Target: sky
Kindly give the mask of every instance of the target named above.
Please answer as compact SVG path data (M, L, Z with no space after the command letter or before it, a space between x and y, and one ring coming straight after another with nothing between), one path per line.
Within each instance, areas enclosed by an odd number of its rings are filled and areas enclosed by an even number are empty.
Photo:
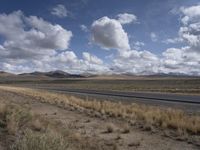
M37 0L32 1L22 0L18 1L8 0L0 0L0 70L15 73L20 73L38 71L45 71L62 70L71 73L115 74L125 73L138 75L163 74L171 73L176 74L200 75L200 4L199 0L167 0L163 1L159 0L128 0L124 1L120 0Z

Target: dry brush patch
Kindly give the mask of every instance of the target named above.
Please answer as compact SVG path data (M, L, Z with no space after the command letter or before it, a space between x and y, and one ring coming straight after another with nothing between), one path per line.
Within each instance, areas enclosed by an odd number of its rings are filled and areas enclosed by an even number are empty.
M1 86L0 89L21 94L32 97L40 101L56 105L64 108L70 106L76 109L83 109L92 110L111 117L118 117L133 121L134 122L142 122L146 126L152 126L157 127L161 129L171 129L179 133L196 134L196 135L200 133L200 116L190 115L187 114L181 110L172 109L172 108L163 109L154 106L140 105L133 103L129 105L120 103L116 103L107 101L98 101L94 100L92 101L80 99L72 96L67 96L63 94L49 93L51 92L35 90L27 88L9 87L5 86Z
M35 115L30 112L27 107L14 104L10 104L1 102L0 105L0 112L1 128L4 128L6 131L4 137L12 137L12 141L9 141L6 145L8 146L7 149L12 150L66 150L68 149L68 145L66 141L62 135L57 132L55 132L51 129L47 127L47 123L46 125L42 124L38 125L37 123L37 131L36 128L32 128L35 126L35 121L42 118L39 118ZM39 128L43 128L44 126L45 130L44 131L38 130Z
M23 135L20 135L18 139L16 141L11 147L10 150L65 150L69 149L65 139L60 134L56 133L46 132L42 134L37 132L33 132L33 131L29 129L24 131Z

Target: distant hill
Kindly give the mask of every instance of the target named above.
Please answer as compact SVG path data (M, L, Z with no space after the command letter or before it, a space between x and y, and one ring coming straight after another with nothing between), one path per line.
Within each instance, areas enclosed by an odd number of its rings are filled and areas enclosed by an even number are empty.
M175 73L161 73L149 75L134 75L129 73L125 73L123 74L114 74L104 75L106 74L98 75L91 75L87 76L89 80L90 79L106 79L113 80L117 79L122 80L126 79L130 80L135 79L133 80L146 79L153 79L151 78L155 79L158 78L156 79L173 78L199 78L199 76L193 76L185 74Z
M109 74L105 75L107 74L103 74L101 75L92 75L86 76L90 79L111 79L109 80L116 79L133 79L140 78L140 76L138 76L127 74Z
M50 80L56 78L78 78L97 79L101 79L99 80L106 79L110 80L115 79L113 80L117 79L122 80L126 79L130 80L134 79L150 79L155 78L153 79L160 78L199 78L199 76L192 76L184 74L170 73L164 74L166 73L161 73L149 75L141 75L125 74L93 74L89 73L77 74L71 74L60 70L56 70L54 71L45 72L41 72L35 71L37 72L26 73L18 74L18 75L2 71L0 71L0 79L3 80L8 80L6 79L13 80L32 80L30 79L39 80Z
M180 73L157 73L159 74L147 75L145 76L147 77L197 77L199 76L194 76Z
M0 77L4 77L17 76L14 74L2 71L0 71Z
M33 76L37 77L36 76L40 77L44 77L59 78L81 78L85 76L77 74L72 74L59 70L55 70L57 71L43 72L39 72L25 73L19 75L22 76Z

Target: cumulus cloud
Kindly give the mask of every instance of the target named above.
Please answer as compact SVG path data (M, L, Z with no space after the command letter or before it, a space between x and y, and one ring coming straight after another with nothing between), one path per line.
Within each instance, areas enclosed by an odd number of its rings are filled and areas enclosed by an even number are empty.
M181 37L181 38L187 42L188 42L189 45L197 49L199 49L200 47L200 21L197 22L193 23L192 23L187 26L184 26L180 28L179 33Z
M43 47L54 49L62 49L60 50L66 49L68 48L70 40L72 36L72 32L70 31L68 31L59 25L53 25L46 21L45 21L41 18L39 18L35 16L30 16L32 17L26 18L27 23L32 27L33 27L33 32L30 36L30 37L35 34L39 34L41 39L42 39L42 43L40 43L42 47Z
M199 72L200 64L200 55L198 52L192 51L191 52L191 48L187 46L188 47L176 48L170 48L166 50L163 54L164 57L162 61L162 72L169 73L169 72L173 72L185 74L194 75L200 75L200 70Z
M159 58L158 60L157 56L152 53L148 51L145 51L130 50L126 51L120 51L118 55L114 60L114 62L112 68L112 69L114 72L138 74L142 75L153 74L158 72Z
M113 62L110 67L113 72L118 73L148 74L163 73L180 73L192 75L200 75L200 55L199 51L200 47L200 33L199 10L199 6L191 6L193 7L181 8L182 15L183 14L181 19L182 23L178 33L179 37L164 40L163 42L168 43L188 42L188 46L183 47L179 48L170 48L166 50L159 56L154 54L149 51L139 49L145 44L141 42L136 42L133 44L133 48L130 47L128 36L126 36L126 40L122 42L127 44L124 44L129 46L121 46L116 44L121 34L115 31L115 27L112 23L116 24L121 25L121 29L122 33L126 33L122 26L123 23L118 20L107 18L109 17L104 17L97 20L92 24L92 34L95 42L105 49L113 48L117 50L116 55L112 55ZM158 39L157 33L151 32L150 37L153 42L156 42Z
M183 42L187 43L189 48L188 49L187 51L183 50L180 51L183 53L183 51L185 56L185 53L189 54L193 52L194 51L199 51L200 47L200 5L194 5L196 6L186 7L181 7L180 9L180 13L182 13L181 20L182 25L181 26L178 33L179 35L179 37L174 38L165 40L164 42L168 44L169 43L174 43ZM179 49L183 49L185 48L181 48ZM176 51L178 51L177 49Z
M125 19L124 22L114 19L111 19L107 17L103 17L93 22L92 27L92 32L93 40L102 47L107 49L112 48L116 49L117 50L117 54L112 58L113 62L110 67L113 72L118 73L123 73L144 74L152 74L158 72L159 60L157 56L150 52L145 50L141 51L131 49L129 42L129 40L127 34L123 28L121 24L125 24ZM144 42L136 42L135 41L134 46L139 47L144 46ZM120 17L125 16L127 17L127 15L122 15L121 13ZM129 23L132 22L129 19ZM127 21L126 23L128 23L128 19Z
M182 14L183 12L183 17L181 19L183 26L180 28L179 33L180 39L181 37L184 41L188 42L189 46L191 46L191 49L199 51L200 47L200 5L195 5L197 6L186 7L182 7L181 10Z
M192 24L186 27L181 27L179 32L180 32L181 37L186 41L190 44L189 45L196 47L199 47L200 45L200 37L198 33L200 30L200 24Z
M95 21L94 21L91 27L92 37L94 42L101 46L102 48L107 49L112 49L110 48L119 49L130 49L129 41L127 33L124 30L120 22L114 19L111 19L107 17L103 17L99 19Z
M181 12L183 13L184 17L182 17L181 22L182 20L183 24L187 24L192 21L192 22L195 21L199 21L200 17L200 5L194 5L196 6L186 7L181 7Z
M182 24L179 30L179 37L173 38L168 39L163 41L163 42L167 44L172 43L172 44L174 43L183 42L183 41L188 43L189 46L193 48L191 49L198 50L200 47L200 5L194 5L196 6L186 7L182 7L179 9L179 13L181 13L181 22Z
M83 59L87 62L94 64L99 64L99 65L103 64L103 61L99 58L94 55L91 55L91 54L87 52L83 52Z
M120 20L111 19L107 17L103 17L93 22L91 29L92 29L92 34L94 42L96 43L102 47L108 49L113 48L117 50L117 54L113 56L113 62L110 67L113 73L123 73L144 74L152 74L157 72L159 63L157 56L148 51L139 51L132 49L131 48L129 42L128 36L124 29L123 28L121 22L118 21ZM134 45L138 47L144 46L144 42L135 42Z
M130 46L128 36L124 29L123 28L121 23L117 20L108 18L109 17L103 17L93 22L92 27L92 34L94 42L106 49L108 49L113 48L117 50L117 54L113 56L113 62L110 67L113 73L124 73L143 74L152 74L157 72L158 70L158 60L157 56L148 51L142 51L132 50ZM144 46L144 42L137 42L133 45L136 45L138 47Z
M164 71L171 72L175 72L193 75L200 75L200 69L199 71L200 65L200 15L200 5L195 5L197 6L186 7L182 7L181 9L182 15L183 15L181 19L182 25L179 30L179 36L177 40L186 42L188 44L186 47L176 48L170 48L163 52L163 63L162 70Z
M63 50L68 48L70 40L72 36L72 32L65 29L59 25L54 25L42 19L35 16L25 17L21 11L17 11L10 14L0 14L0 34L5 40L2 46L4 48L3 57L8 58L30 58L37 57L41 55L47 55L45 54L51 55L55 54L55 50ZM3 56L1 52L0 57Z
M127 25L128 21L124 22L107 17L103 17L93 22L91 26L92 41L104 49L113 49L116 51L111 54L113 58L109 57L111 63L106 63L96 56L87 52L83 52L81 59L71 50L69 50L70 42L73 35L72 32L57 24L53 24L37 16L25 16L20 10L9 14L0 14L0 35L3 40L0 44L0 69L2 70L20 73L20 72L43 71L58 70L58 69L74 73L124 73L129 73L141 75L160 73L180 73L194 75L200 75L200 32L199 6L181 7L181 25L178 33L179 37L175 38L164 40L169 43L184 42L187 46L176 48L169 48L163 52L160 56L154 54L148 50L142 50L143 42L133 42L134 44L130 46L128 35L123 27L123 23ZM157 41L158 37L153 31L150 35L153 41ZM86 30L86 26L82 25L81 29ZM129 23L134 22L129 20Z
M28 71L29 72L35 70L51 70L52 65L51 61L53 62L56 57L58 52L68 49L70 41L72 37L72 32L65 29L61 26L57 24L53 24L41 18L35 16L31 16L27 17L20 11L16 11L9 14L0 14L0 36L5 40L1 43L0 50L0 57L1 69L13 72L24 72Z
M83 55L83 59L79 61L81 61L81 66L83 71L84 70L85 73L92 73L105 74L110 73L110 70L109 65L106 64L99 58L98 57L87 52L83 52L82 55Z
M53 24L43 19L36 16L31 16L27 17L20 11L16 11L9 14L0 14L0 37L5 40L0 44L0 69L3 70L18 73L24 72L41 71L61 70L68 71L74 73L80 73L92 71L97 72L101 72L108 71L108 67L102 63L104 62L96 56L86 52L83 53L83 59L77 57L77 55L72 51L68 50L71 38L72 38L72 32L68 30L57 24Z
M136 22L137 21L137 17L133 14L125 13L121 14L118 14L117 17L118 19L117 20L122 24L129 24L133 22Z
M61 18L67 17L68 13L68 12L65 6L61 4L56 5L53 9L52 8L51 14Z

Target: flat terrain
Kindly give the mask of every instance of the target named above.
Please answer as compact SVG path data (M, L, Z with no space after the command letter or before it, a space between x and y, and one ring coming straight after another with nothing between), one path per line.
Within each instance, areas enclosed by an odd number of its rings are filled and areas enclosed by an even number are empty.
M69 79L63 78L64 79L46 78L47 79L42 78L38 78L38 80L35 76L34 78L21 77L19 78L13 78L15 79L9 78L0 78L0 84L12 84L16 85L33 86L43 86L54 87L76 89L82 89L103 90L128 91L150 92L160 92L171 93L192 94L190 95L199 94L200 92L200 78L187 77L187 78L178 77L164 78L154 78L150 77L142 78L120 79L102 79L90 78L92 79L86 78L77 78L73 79L73 78Z
M111 78L111 76L108 78L71 78L67 79L65 78L61 79L49 78L38 78L38 80L35 78L29 78L26 76L23 81L23 78L19 78L18 80L4 79L0 79L0 83L13 86L28 87L39 89L53 90L55 92L59 92L71 94L83 98L88 98L102 100L111 100L132 103L130 102L144 103L146 104L168 106L172 107L183 108L188 111L192 111L199 112L200 100L200 78L188 77L183 78L183 77L177 78L179 77L137 77L125 79L126 78L117 78L115 77Z
M130 104L134 102L136 103L153 105L154 106L162 106L182 109L190 113L196 113L200 114L200 95L194 95L167 93L162 93L142 92L127 92L115 91L95 90L74 89L72 89L55 87L42 86L38 87L33 87L36 89L47 90L51 92L58 93L63 93L70 94L83 99L93 99L101 101L102 100L107 100L117 102L127 103Z
M103 116L98 113L94 111L84 111L82 108L78 109L69 105L65 105L65 108L59 107L53 104L46 103L39 101L43 99L39 94L29 94L29 92L23 92L23 89L17 89L7 88L1 87L0 92L0 102L6 101L10 103L13 103L21 105L26 105L29 107L30 111L36 114L52 121L58 121L62 124L59 127L63 126L72 132L76 140L75 141L71 140L72 145L73 149L107 149L112 150L119 149L119 150L123 149L130 150L134 149L143 150L196 150L200 148L199 145L200 141L199 136L194 136L196 142L191 141L192 137L185 141L185 135L180 136L171 134L169 131L161 132L160 130L141 127L138 126L119 118L117 119L113 117ZM2 149L6 149L6 144L2 140L1 145ZM85 139L87 141L85 145L84 144L80 147L74 148L81 143L85 143ZM51 100L51 97L47 97L48 100ZM5 134L1 136L6 137Z
M35 77L33 78L28 76L24 78L16 76L10 77L5 76L0 78L0 104L6 103L10 105L14 104L23 108L28 107L30 112L45 120L51 124L56 124L51 127L51 130L62 135L64 140L69 142L68 147L73 150L99 150L103 149L108 150L134 149L143 150L174 150L194 150L199 149L200 137L200 82L200 78L148 78L130 78L126 79L106 78L61 78L63 79L42 77L40 78ZM8 149L8 145L12 145L19 138L17 135L28 138L30 137L22 133L26 132L24 126L17 123L19 129L15 129L14 135L9 133L10 124L9 120L7 127L4 122L5 116L2 122L1 115L1 106L0 108L0 150ZM46 134L49 130L49 123L42 125L37 120L32 120L27 123L28 129L37 134ZM16 126L16 124L11 122L11 126ZM59 143L63 143L61 138ZM22 145L26 145L25 141Z

